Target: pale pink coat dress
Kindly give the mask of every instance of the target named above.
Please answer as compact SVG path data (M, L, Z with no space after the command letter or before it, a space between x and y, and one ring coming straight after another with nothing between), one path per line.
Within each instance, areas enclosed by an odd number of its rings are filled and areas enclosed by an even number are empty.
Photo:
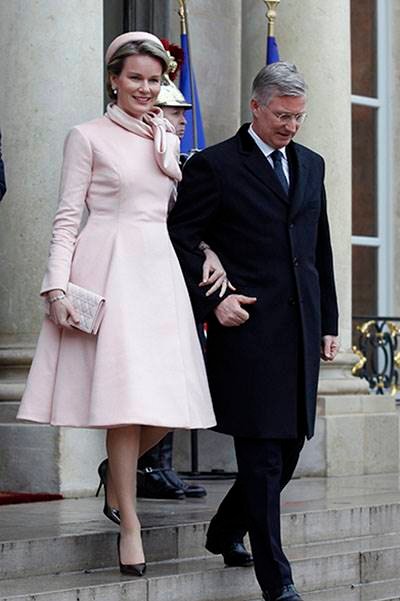
M19 419L64 426L101 427L136 424L184 428L209 428L215 423L202 354L188 294L178 261L168 235L166 223L168 203L174 188L174 166L167 165L166 154L162 158L153 138L162 135L161 145L177 145L177 138L171 133L166 134L158 113L158 125L144 125L118 109L112 119L107 115L71 129L65 146L59 207L54 222L49 261L41 292L53 289L65 290L68 280L104 296L106 300L105 315L97 336L59 328L45 317L27 384L18 415ZM78 235L85 204L90 212L87 223Z

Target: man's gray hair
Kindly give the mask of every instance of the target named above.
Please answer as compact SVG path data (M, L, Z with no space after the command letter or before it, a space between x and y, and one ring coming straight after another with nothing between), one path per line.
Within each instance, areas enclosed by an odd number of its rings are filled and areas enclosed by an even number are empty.
M252 89L252 97L263 106L268 105L274 96L306 96L307 88L303 75L297 69L296 65L286 62L276 62L262 68L256 76L253 82Z

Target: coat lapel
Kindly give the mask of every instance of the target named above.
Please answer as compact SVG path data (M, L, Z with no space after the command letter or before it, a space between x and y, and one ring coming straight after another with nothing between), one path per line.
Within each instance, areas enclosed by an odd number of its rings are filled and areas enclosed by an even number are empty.
M246 168L266 186L268 187L271 192L281 200L286 203L290 202L277 179L269 162L260 150L248 132L249 124L245 124L240 129L238 133L240 152L243 156L243 161Z
M290 218L293 218L300 210L304 202L305 196L305 192L307 188L307 183L310 173L308 166L301 147L295 143L291 142L287 147L287 152L290 168L290 177L291 181L290 190Z

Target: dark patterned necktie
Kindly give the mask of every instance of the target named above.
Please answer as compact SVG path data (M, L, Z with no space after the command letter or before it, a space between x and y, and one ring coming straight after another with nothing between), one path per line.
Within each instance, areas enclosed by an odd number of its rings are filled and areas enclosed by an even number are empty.
M275 174L281 185L287 197L289 193L289 187L288 182L284 173L282 163L283 154L278 150L274 150L270 155L273 161Z

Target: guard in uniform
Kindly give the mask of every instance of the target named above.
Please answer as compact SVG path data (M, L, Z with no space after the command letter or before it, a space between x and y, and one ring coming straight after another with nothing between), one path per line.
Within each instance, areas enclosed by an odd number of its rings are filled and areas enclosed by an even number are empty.
M186 482L180 478L172 466L173 446L173 435L171 431L166 437L139 459L138 463L137 486L137 496L143 498L170 499L182 499L186 497L204 497L207 493L204 487ZM180 91L169 77L165 75L165 80L161 88L157 104L163 111L165 117L173 124L180 139L184 136L186 123L185 111L191 107ZM187 158L187 155L181 155L181 167Z

